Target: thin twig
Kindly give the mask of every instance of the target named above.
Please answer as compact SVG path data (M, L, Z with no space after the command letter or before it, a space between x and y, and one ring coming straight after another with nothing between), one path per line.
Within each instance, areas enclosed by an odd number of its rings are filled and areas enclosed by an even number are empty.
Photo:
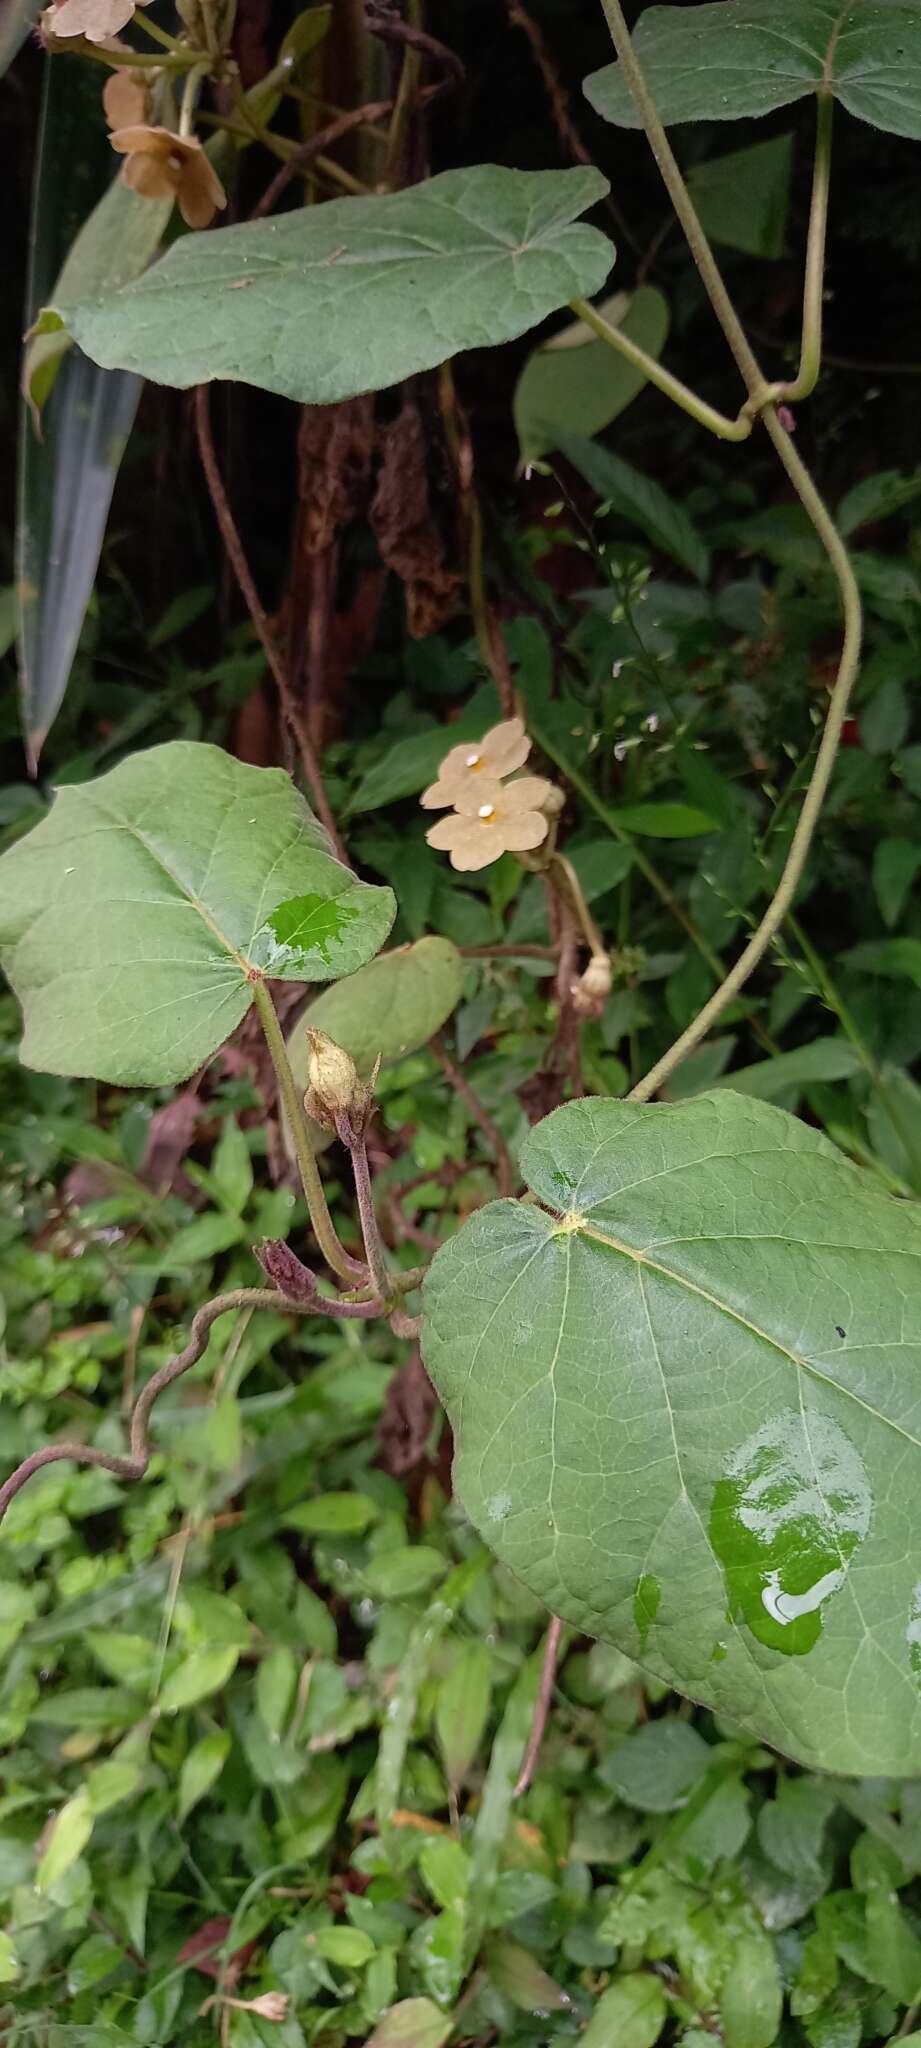
M541 1677L526 1748L519 1776L514 1789L514 1797L522 1796L531 1783L538 1761L555 1682L560 1641L563 1625L561 1618L553 1615L547 1633Z
M369 122L387 116L393 104L391 99L368 103L341 115L296 147L272 179L249 216L250 222L262 219L271 212L290 182L318 156L323 154L339 140Z
M144 1477L154 1450L149 1433L151 1412L164 1391L200 1361L206 1350L212 1325L224 1314L237 1311L274 1310L289 1314L312 1313L337 1318L371 1318L385 1312L382 1300L355 1302L326 1298L317 1293L309 1299L295 1301L274 1288L240 1288L215 1297L196 1311L186 1345L150 1378L134 1405L129 1432L129 1454L111 1454L91 1445L74 1442L52 1443L31 1454L17 1467L0 1488L0 1523L13 1499L36 1472L58 1461L105 1469L123 1480L137 1481Z
M365 0L365 21L369 33L378 39L396 43L429 57L439 64L455 83L462 84L466 78L465 66L459 56L452 49L410 22L403 19L394 6L387 4L387 0Z
M454 463L458 481L471 615L482 662L494 680L503 717L511 718L515 711L514 682L502 632L489 604L485 576L482 515L475 487L473 446L466 417L457 397L451 365L448 361L441 366L439 382L440 404L447 442Z
M462 946L457 948L463 957L485 959L494 958L532 958L550 962L556 961L557 953L556 947L536 944L508 944L472 946Z
M510 1155L503 1136L461 1071L449 1055L440 1034L435 1034L429 1041L429 1047L449 1082L468 1109L495 1155L497 1188L502 1198L511 1195L514 1185L514 1173Z
M562 83L542 32L526 11L520 0L507 0L507 10L510 23L522 30L528 40L534 60L542 79L558 134L565 151L577 162L594 169L592 158L583 141L570 112L569 97ZM640 245L612 196L608 192L603 203L619 234L639 254Z
M345 850L325 790L316 754L273 638L267 615L258 594L218 467L211 428L208 387L202 384L195 390L195 421L200 458L222 540L277 687L283 712L299 750L303 770L317 814L328 832L339 859L346 860Z

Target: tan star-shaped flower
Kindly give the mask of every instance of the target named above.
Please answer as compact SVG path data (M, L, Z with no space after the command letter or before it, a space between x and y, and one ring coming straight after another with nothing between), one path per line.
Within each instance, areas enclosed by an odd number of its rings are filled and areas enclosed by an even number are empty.
M538 777L525 777L504 785L493 779L459 789L454 798L457 808L450 816L438 820L426 834L428 844L449 853L452 867L460 871L478 870L498 860L505 851L522 852L540 846L548 831L548 820L539 807L552 792L552 785Z
M477 743L460 744L451 749L440 765L437 781L425 790L420 800L424 808L446 808L456 804L459 791L476 787L484 780L498 780L522 766L527 759L531 744L525 732L523 721L517 717L495 726Z
M194 137L181 137L164 127L137 125L118 129L109 136L113 148L127 158L122 173L125 184L145 197L160 198L175 195L184 220L190 228L204 228L209 224L216 210L226 206L226 193L200 142Z
M55 38L83 37L95 44L101 44L125 27L134 14L135 0L61 0L61 4L53 6L43 18L43 27Z

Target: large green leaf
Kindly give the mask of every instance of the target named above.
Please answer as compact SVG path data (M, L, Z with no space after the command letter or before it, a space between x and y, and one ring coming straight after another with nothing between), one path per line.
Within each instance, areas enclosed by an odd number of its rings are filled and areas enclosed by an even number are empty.
M758 257L776 260L784 251L794 153L794 135L791 131L728 154L702 161L688 174L688 184L701 222L708 237Z
M915 1775L921 1771L921 1211L884 1195L821 1136L776 1108L722 1091L672 1106L583 1100L556 1111L529 1135L521 1165L537 1202L498 1202L477 1213L437 1255L425 1285L425 1359L456 1433L456 1490L483 1538L547 1605L577 1627L615 1643L662 1678L812 1766L845 1773Z
M454 1009L462 992L463 961L452 941L440 936L428 936L390 952L318 995L295 1026L289 1041L289 1054L297 1079L302 1071L306 1087L306 1027L324 1031L350 1053L362 1075L369 1075L378 1056L386 1060L400 1059L427 1043Z
M921 13L915 0L853 0L843 7L838 0L717 0L699 7L652 7L642 15L633 39L645 76L665 123L761 116L825 88L852 114L878 129L915 139L921 138ZM621 127L637 128L643 125L618 66L612 64L585 81L586 95L599 114Z
M23 1061L41 1070L88 1075L127 1086L180 1082L213 1053L244 1016L251 1002L253 970L278 979L324 981L356 971L382 944L396 911L391 891L359 882L329 851L327 836L285 773L246 766L211 745L173 741L132 757L95 782L60 789L49 816L0 860L0 951L24 1013Z
M266 220L181 239L148 273L107 298L88 300L69 313L69 329L93 360L182 388L215 378L239 379L304 402L329 403L397 382L464 349L511 340L573 298L595 294L607 276L615 253L606 237L576 219L608 190L606 181L592 169L530 174L488 165L444 174L397 194L340 200Z
M523 462L538 460L554 447L561 431L592 436L608 426L643 388L647 380L643 372L599 338L581 321L571 323L530 355L518 379L513 400L513 411ZM634 294L618 293L597 308L602 315L649 355L659 358L669 326L668 302L655 287L641 286Z

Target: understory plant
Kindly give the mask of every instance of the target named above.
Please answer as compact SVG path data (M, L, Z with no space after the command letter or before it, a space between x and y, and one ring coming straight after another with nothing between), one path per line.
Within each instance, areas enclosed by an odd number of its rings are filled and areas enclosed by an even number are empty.
M878 128L921 139L921 20L903 0L743 0L651 9L632 38L617 0L601 0L618 61L586 82L590 103L615 126L644 128L742 387L740 404L717 412L596 304L616 258L608 234L581 218L608 196L592 166L543 173L480 165L406 180L403 120L395 120L381 186L269 217L286 186L322 154L322 134L294 147L271 127L282 88L319 25L303 16L261 86L244 94L229 52L230 12L199 0L175 38L128 4L65 0L42 19L48 44L110 70L105 101L125 176L104 202L108 232L91 291L62 286L35 321L26 376L34 400L73 341L94 365L195 391L197 437L223 541L276 680L307 799L286 771L251 768L203 741L168 741L59 792L50 813L0 863L0 943L24 1019L23 1062L36 1070L145 1089L187 1082L254 1014L273 1072L313 1243L268 1234L255 1249L264 1279L198 1305L185 1344L148 1379L129 1409L123 1444L57 1440L29 1451L0 1490L0 1517L35 1472L65 1460L140 1481L150 1468L155 1403L204 1354L212 1324L229 1311L387 1325L394 1338L417 1337L455 1437L455 1491L482 1541L549 1612L545 1663L514 1729L521 1780L534 1774L562 1628L576 1628L800 1763L845 1776L911 1778L921 1772L921 1567L914 1549L921 1398L921 1228L915 1203L810 1123L730 1087L656 1101L733 1008L793 912L838 751L860 662L862 597L847 546L796 445L797 420L821 373L825 242L835 105ZM549 696L529 702L484 590L482 521L450 361L461 350L506 342L563 309L704 431L744 450L766 436L836 588L842 635L822 730L768 905L733 963L625 1096L578 1093L578 1038L630 971L629 945L596 924L567 842L568 761ZM361 881L349 866L317 754L242 550L210 437L209 383L231 377L316 407L334 405L438 371L443 415L459 478L470 607L495 703L460 739L446 726L423 798L429 846L462 873L526 874L545 897L560 1018L561 1102L530 1131L516 1165L496 1131L496 1190L424 1264L414 1243L387 1249L369 1154L378 1062L434 1040L460 996L459 948L432 934L384 951L398 905L391 889ZM669 123L762 114L812 95L816 133L798 368L771 379L742 327L666 133ZM209 227L227 197L216 159L253 135L275 149L282 166L251 221ZM348 1158L358 1234L343 1243L323 1183L333 1137ZM431 45L407 9L398 109L420 89L412 60ZM277 1005L287 983L329 985L289 1034ZM175 198L188 229L147 266ZM637 595L624 575L605 601L622 619ZM215 89L210 142L196 128L205 86ZM582 543L614 585L619 573L591 535ZM611 803L615 835L638 821Z

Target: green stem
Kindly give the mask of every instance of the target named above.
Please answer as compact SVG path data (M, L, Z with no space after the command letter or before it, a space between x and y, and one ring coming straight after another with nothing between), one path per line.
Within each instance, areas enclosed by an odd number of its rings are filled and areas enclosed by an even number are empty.
M792 907L834 765L852 687L858 671L862 633L862 610L860 596L849 555L810 475L772 407L766 409L763 421L790 479L819 536L838 581L844 621L844 636L838 670L821 741L783 870L773 898L746 947L717 990L690 1025L631 1092L630 1099L646 1102L660 1088L681 1061L701 1042L757 966Z
M184 47L179 43L178 39L166 31L158 24L152 21L144 9L136 7L132 18L134 23L141 28L148 37L164 48L176 51Z
M565 892L578 922L587 948L593 956L599 955L606 959L608 950L604 940L588 909L576 872L571 862L560 851L554 851L548 864L550 872L557 867L563 876Z
M203 52L179 49L162 53L144 53L126 49L116 50L91 43L84 38L69 38L66 45L68 52L104 65L109 69L131 68L176 71L188 71L201 64Z
M815 950L792 910L788 919L790 930L801 951L812 978L816 994L838 1020L874 1086L879 1084L880 1077L878 1067L860 1032L858 1027L827 966Z
M356 1272L363 1272L340 1243L329 1212L316 1161L310 1142L304 1110L293 1075L272 997L264 981L255 979L252 984L253 997L275 1072L280 1098L287 1117L310 1219L320 1249L330 1268L351 1288L355 1285Z
M829 90L824 89L818 94L815 156L806 255L800 364L796 378L783 389L783 400L794 403L810 395L818 380L822 361L823 297L834 100Z
M198 93L203 78L208 68L208 64L202 64L191 69L184 84L180 108L178 133L181 138L188 138L192 133Z
M752 400L770 390L739 319L672 150L665 129L637 59L620 0L600 0L625 79L639 111L652 151L710 301Z
M645 1101L664 1083L680 1062L700 1043L757 966L792 905L833 769L849 699L858 670L862 632L862 606L848 552L810 474L781 423L774 404L775 388L767 384L727 291L636 56L620 0L600 0L618 57L667 189L715 313L746 384L751 408L762 413L765 427L796 494L816 530L838 582L844 626L841 654L824 730L788 854L775 895L743 953L698 1016L631 1092L631 1099Z
M742 441L750 436L754 423L751 411L742 410L734 420L721 413L699 397L688 387L584 300L575 299L570 302L571 310L604 341L644 374L646 378L698 423L723 440Z

